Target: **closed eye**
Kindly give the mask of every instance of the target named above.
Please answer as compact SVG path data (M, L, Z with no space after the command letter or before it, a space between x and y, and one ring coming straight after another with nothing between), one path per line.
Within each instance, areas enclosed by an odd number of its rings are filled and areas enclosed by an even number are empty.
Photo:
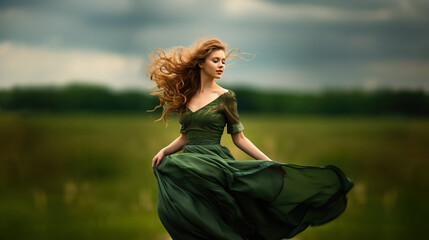
M220 60L213 60L214 63L216 63ZM222 64L225 64L225 61L222 61Z
M211 60L213 61L218 61L221 59L217 57L216 57ZM224 57L222 60L223 64L224 63L226 59Z

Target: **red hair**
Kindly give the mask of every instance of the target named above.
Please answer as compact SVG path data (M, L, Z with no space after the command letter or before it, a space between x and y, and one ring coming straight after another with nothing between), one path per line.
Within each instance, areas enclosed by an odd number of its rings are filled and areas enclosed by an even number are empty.
M160 107L164 108L160 119L166 120L166 116L171 113L181 113L185 110L187 101L193 97L200 87L200 69L199 64L203 64L205 60L213 51L220 50L226 51L227 45L215 38L209 39L201 39L197 41L193 48L180 47L175 47L166 52L161 49L157 49L150 58L152 64L148 65L148 75L152 81L156 82L156 89L152 91L151 95L157 96L161 103L152 110L153 111ZM235 49L231 49L225 57L235 57L242 58L237 55L232 54Z

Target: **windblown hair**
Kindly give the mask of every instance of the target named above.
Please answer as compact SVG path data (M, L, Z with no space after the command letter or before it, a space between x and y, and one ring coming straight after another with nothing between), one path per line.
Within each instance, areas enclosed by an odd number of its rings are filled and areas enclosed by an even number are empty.
M180 47L175 47L166 52L161 49L157 49L150 58L152 64L148 65L148 75L152 81L156 82L156 89L152 91L151 95L157 96L161 103L152 110L153 111L160 107L163 107L162 117L158 120L164 119L166 121L166 116L171 113L177 113L181 114L186 108L187 103L196 93L200 87L200 69L199 64L203 64L205 60L213 51L220 50L226 51L227 45L215 38L209 39L201 39L197 41L193 48ZM242 58L232 52L239 49L232 49L226 54L226 58L233 57Z

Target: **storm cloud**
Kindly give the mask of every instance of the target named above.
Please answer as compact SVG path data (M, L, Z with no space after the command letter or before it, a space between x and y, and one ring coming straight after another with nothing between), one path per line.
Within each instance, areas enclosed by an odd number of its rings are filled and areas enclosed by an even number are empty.
M251 0L167 0L149 1L127 0L120 1L108 0L30 1L17 0L13 1L0 1L0 87L35 84L62 84L78 80L106 84L117 89L136 88L146 88L152 85L145 75L145 65L148 60L147 56L157 48L169 48L175 46L190 46L197 38L214 36L229 44L256 56L250 61L238 61L227 69L220 84L225 86L242 85L279 89L314 90L326 88L359 88L372 89L381 87L422 89L429 90L429 19L428 14L429 2L421 0L397 1L392 0L364 1L348 1L340 0L326 1L304 0L297 1Z

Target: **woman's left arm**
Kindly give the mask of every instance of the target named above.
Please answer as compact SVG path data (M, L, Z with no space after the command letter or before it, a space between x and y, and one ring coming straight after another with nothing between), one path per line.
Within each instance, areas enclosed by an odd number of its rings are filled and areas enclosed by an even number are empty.
M242 131L234 134L231 134L232 139L235 145L240 149L255 159L260 160L267 160L271 161L271 159L269 158L253 144L250 140L245 137Z

